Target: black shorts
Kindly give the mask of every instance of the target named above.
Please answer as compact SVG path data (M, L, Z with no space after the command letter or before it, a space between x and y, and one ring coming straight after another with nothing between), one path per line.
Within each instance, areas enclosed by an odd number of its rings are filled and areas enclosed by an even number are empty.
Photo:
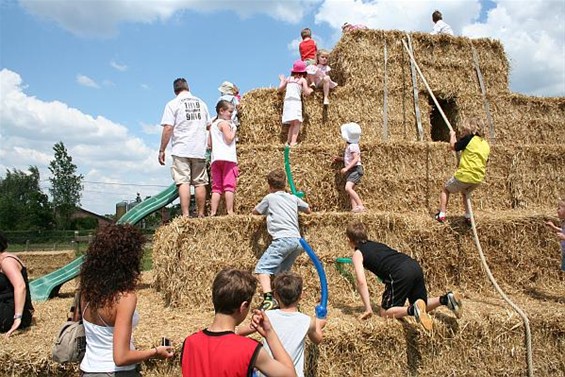
M421 299L427 303L427 293L422 269L416 261L411 260L402 264L399 268L399 272L390 277L390 282L387 282L382 297L381 307L386 310L392 307L400 306L401 307L405 305L406 299L408 299L410 304L414 304L416 300Z

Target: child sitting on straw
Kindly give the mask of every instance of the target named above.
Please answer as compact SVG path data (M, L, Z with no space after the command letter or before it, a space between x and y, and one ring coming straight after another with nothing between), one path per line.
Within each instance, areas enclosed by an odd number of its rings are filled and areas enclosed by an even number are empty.
M335 88L338 84L330 79L329 73L331 69L328 63L329 55L329 51L325 50L319 50L317 56L317 65L311 65L307 67L308 81L312 83L311 86L317 88L322 87L324 96L323 103L325 106L329 105L329 90Z
M557 236L560 241L562 255L561 270L565 272L565 199L560 199L558 202L557 215L561 222L561 228L555 225L552 221L548 221L547 224L551 229L555 231Z
M446 210L450 194L453 193L461 192L465 211L465 219L470 224L470 211L467 207L467 203L466 199L470 196L472 191L478 187L483 182L486 171L486 166L490 152L490 148L488 143L482 136L483 124L481 120L477 118L465 119L460 127L461 138L457 141L455 131L450 131L450 148L457 152L462 151L457 170L452 178L447 181L440 195L440 207L439 212L435 215L435 219L439 222L443 223L446 219Z
M299 229L298 212L310 213L311 211L307 203L295 196L285 192L286 180L285 172L281 169L277 169L270 172L267 177L269 192L254 209L252 214L267 215L267 229L273 240L258 262L254 271L261 285L264 297L260 308L266 310L277 308L278 304L272 293L270 275L290 270L295 260L303 250L299 241L301 237Z
M302 100L301 102L302 93L308 95L312 93L313 89L308 87L306 76L306 64L302 61L298 60L293 63L291 74L288 78L283 75L279 75L280 82L278 91L282 93L286 89L283 107L282 124L289 124L287 143L290 146L295 146L297 141L303 119L302 112Z
M357 284L357 288L365 308L364 312L359 318L363 320L369 318L373 313L368 287L365 274L365 268L374 274L386 285L382 297L380 313L381 317L400 318L407 316L414 316L417 322L421 324L425 330L431 331L434 323L428 313L438 307L445 304L459 319L462 314L462 297L459 293L448 292L442 296L428 299L423 272L418 262L407 255L397 251L384 244L368 240L364 224L360 222L353 222L347 226L346 233L350 246L354 251L352 258ZM409 304L408 308L404 306L408 298Z
M229 268L219 272L214 280L212 288L212 299L215 313L213 323L207 328L187 337L184 342L181 354L181 368L183 377L204 376L248 376L256 368L267 375L272 376L296 376L292 360L282 345L267 316L261 311L255 310L251 326L264 337L272 352L273 358L266 352L257 341L235 334L235 329L248 315L257 283L252 274L246 271Z
M341 133L342 137L346 142L346 146L343 157L338 156L334 157L334 162L343 161L345 166L340 171L346 178L345 191L349 194L352 209L351 211L355 213L363 212L365 208L359 196L354 189L356 185L360 182L364 173L360 155L359 141L361 133L361 127L356 123L346 123L341 126Z
M285 349L294 361L294 366L298 377L304 377L304 349L306 336L315 344L319 344L322 340L323 336L323 328L326 323L326 319L319 319L299 312L298 307L302 295L303 279L297 274L289 272L285 272L276 276L273 282L273 290L274 296L280 305L280 309L265 312ZM248 335L256 331L250 326L237 331L241 335ZM265 339L262 344L270 352Z

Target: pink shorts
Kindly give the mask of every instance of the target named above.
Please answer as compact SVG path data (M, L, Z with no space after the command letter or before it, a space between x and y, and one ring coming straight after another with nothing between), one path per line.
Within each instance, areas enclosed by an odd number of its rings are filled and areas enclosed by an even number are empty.
M239 174L238 167L237 163L228 161L217 160L212 163L211 167L212 185L212 193L222 193L226 191L235 192L237 184L237 178Z

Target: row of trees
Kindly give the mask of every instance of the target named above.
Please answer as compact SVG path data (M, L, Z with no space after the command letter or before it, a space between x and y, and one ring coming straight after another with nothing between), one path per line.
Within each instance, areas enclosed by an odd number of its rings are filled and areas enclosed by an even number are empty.
M54 158L49 165L49 169L52 175L49 179L51 186L49 190L51 202L45 193L40 189L40 174L37 166L29 166L27 173L17 169L7 170L5 178L0 177L0 230L34 230L69 229L71 224L71 216L76 207L80 205L81 193L83 189L82 181L84 177L76 172L77 168L62 141L54 144Z

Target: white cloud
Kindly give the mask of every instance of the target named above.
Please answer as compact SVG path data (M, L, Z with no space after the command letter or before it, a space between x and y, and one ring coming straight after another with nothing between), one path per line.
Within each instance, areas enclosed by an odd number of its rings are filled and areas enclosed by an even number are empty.
M158 124L149 124L141 123L142 129L143 132L148 135L161 135L162 131L162 126Z
M100 88L99 84L97 84L94 80L87 76L81 74L77 74L76 79L77 83L83 86L87 87L96 88Z
M320 0L255 1L205 0L134 1L128 0L121 0L105 1L102 7L99 1L79 1L57 0L44 1L30 0L19 0L20 4L32 14L53 21L74 34L82 36L111 37L117 33L117 26L121 23L131 22L152 23L156 21L164 22L178 12L189 10L202 12L223 11L232 11L244 18L250 17L255 14L266 14L277 20L293 23L299 22Z
M463 34L472 37L488 37L501 40L511 63L511 87L516 91L537 95L544 95L565 96L565 1L513 1L503 0L497 2L497 7L489 11L486 22L481 24L477 23L464 27Z
M83 174L86 181L132 183L132 186L117 186L86 183L81 202L86 209L101 213L112 213L116 202L134 199L136 192L141 192L143 197L156 194L171 183L169 169L159 165L157 161L157 153L159 138L155 137L154 146L149 146L141 139L132 135L125 126L114 122L102 116L92 116L58 101L48 102L26 94L20 74L3 68L0 72L0 117L2 140L0 148L0 175L6 170L15 168L25 171L31 165L38 166L43 181L50 176L48 169L49 162L53 159L53 145L59 141L63 142L78 168L78 173ZM149 184L157 187L137 186Z
M121 72L123 72L127 70L128 68L128 66L124 64L119 64L113 60L110 62L110 66L111 66L115 69Z
M140 87L145 90L146 90L150 89L149 85L143 83L139 85L141 86Z

